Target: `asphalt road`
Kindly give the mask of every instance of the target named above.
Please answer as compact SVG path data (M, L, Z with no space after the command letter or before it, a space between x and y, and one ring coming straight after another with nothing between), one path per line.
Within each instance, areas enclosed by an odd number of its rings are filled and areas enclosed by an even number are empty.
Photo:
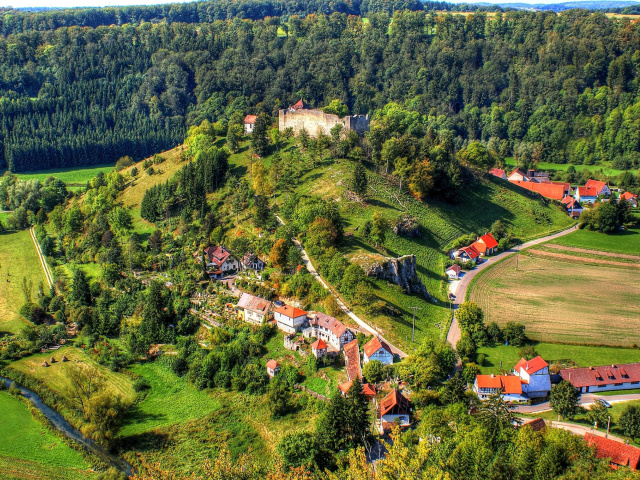
M609 395L605 396L590 394L581 394L580 405L584 407L588 406L595 402L598 399L602 399L610 403L614 403L635 400L640 400L640 394L629 394ZM536 405L516 406L513 410L519 413L538 413L552 410L548 402L546 402Z

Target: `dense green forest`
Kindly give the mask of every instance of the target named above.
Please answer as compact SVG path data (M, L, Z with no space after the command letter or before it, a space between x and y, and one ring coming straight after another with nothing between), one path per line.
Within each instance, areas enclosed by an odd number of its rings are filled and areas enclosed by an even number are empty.
M392 101L415 113L421 132L405 132L405 125L397 125L397 133L424 134L430 129L453 140L456 151L475 138L492 143L501 153L561 163L594 163L611 160L616 168L636 166L640 144L638 82L640 32L634 22L607 19L603 14L575 10L558 15L551 12L509 12L490 18L483 14L456 16L404 10L390 17L385 13L371 13L365 23L360 17L339 13L269 18L262 20L216 20L210 23L163 23L84 28L70 27L8 35L0 39L0 128L6 166L13 171L108 162L126 154L139 158L180 143L189 127L206 119L223 123L233 110L273 113L303 96L313 105L325 105L338 97L355 113L371 113Z

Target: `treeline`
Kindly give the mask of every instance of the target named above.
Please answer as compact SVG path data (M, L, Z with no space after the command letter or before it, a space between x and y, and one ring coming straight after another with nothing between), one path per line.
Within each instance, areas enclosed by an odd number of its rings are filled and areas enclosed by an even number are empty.
M367 21L342 13L267 18L255 21L237 19L194 24L172 23L113 26L81 29L69 28L13 34L0 39L0 124L5 162L12 171L105 162L127 154L139 158L180 143L188 126L228 118L234 111L273 113L303 97L313 106L327 105L338 98L354 113L373 113L393 101L411 113L408 124L390 122L389 130L423 134L430 124L438 134L445 130L457 152L468 141L491 142L500 153L539 161L580 164L613 161L614 168L637 168L640 149L638 80L640 33L630 23L607 18L604 14L573 10L559 16L551 12L507 12L488 19L485 15L441 16L421 11L404 10L393 13L369 13ZM405 128L410 124L423 126L421 132ZM200 8L196 2L179 8Z

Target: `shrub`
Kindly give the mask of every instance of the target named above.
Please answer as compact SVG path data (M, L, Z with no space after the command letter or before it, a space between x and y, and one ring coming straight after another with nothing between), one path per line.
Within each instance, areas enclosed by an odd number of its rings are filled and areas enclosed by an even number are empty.
M147 379L143 378L139 378L133 383L133 387L136 392L140 392L145 391L151 389L151 386Z

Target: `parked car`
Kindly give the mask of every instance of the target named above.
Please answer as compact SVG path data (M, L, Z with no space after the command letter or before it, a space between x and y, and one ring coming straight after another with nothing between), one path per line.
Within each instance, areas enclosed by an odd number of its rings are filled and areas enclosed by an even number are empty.
M273 302L276 306L281 307L285 305L284 302L280 301L281 300L277 300Z
M600 404L606 408L611 408L611 404L606 401L607 400L601 399L597 399L595 403L596 403Z

